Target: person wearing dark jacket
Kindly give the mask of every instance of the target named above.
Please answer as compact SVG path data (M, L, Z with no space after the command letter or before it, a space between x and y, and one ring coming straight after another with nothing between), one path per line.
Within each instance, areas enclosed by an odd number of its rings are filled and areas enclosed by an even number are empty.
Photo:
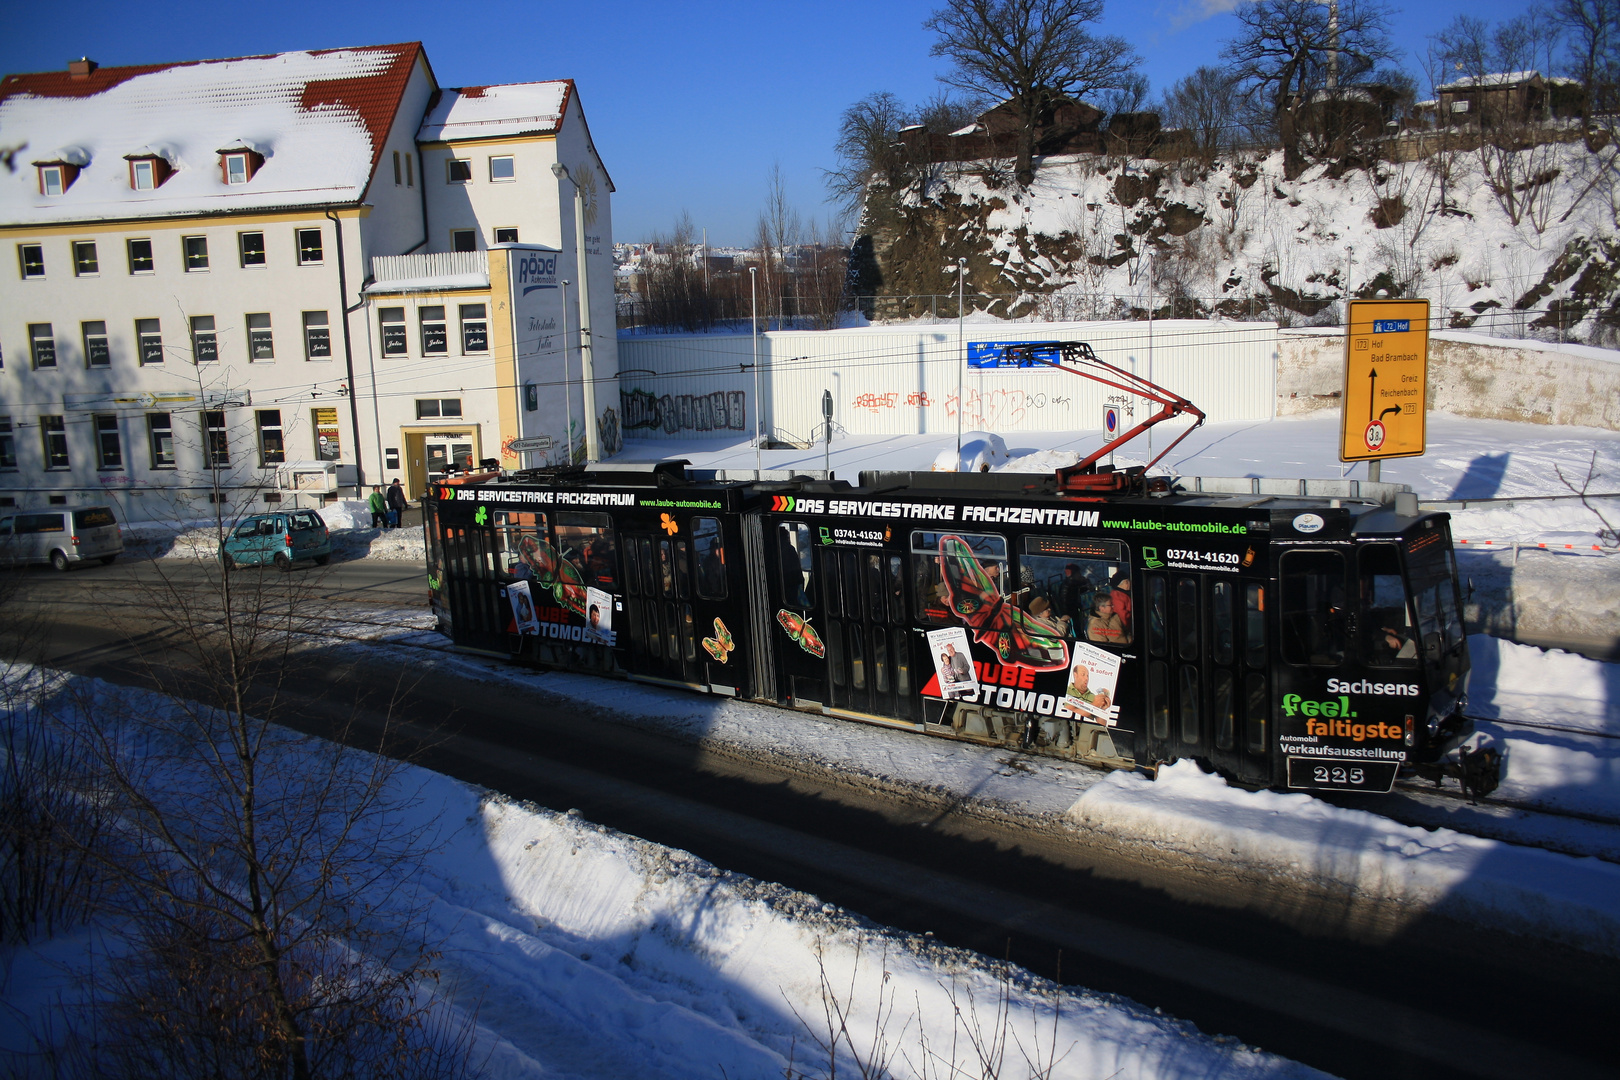
M399 479L395 477L387 493L387 504L389 512L390 527L397 528L401 525L401 516L404 510L408 508L409 504Z

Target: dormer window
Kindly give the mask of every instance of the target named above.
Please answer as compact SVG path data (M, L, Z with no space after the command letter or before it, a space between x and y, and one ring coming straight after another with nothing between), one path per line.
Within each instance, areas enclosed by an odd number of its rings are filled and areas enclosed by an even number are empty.
M238 145L219 150L222 179L226 185L244 185L250 182L265 160L264 155L245 146Z
M76 166L66 163L38 164L39 176L39 189L42 195L54 197L64 194L77 177L79 170Z
M129 162L129 179L131 190L150 191L161 187L171 174L173 170L166 158L155 155L131 155L126 158Z

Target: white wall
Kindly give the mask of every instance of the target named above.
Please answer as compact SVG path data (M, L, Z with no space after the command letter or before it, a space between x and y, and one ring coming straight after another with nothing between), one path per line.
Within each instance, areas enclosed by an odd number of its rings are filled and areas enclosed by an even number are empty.
M834 423L852 434L901 434L956 431L960 348L954 325L899 329L880 327L821 332L775 332L760 334L760 392L765 426L774 438L807 441L820 423L822 391L834 393ZM1150 340L1146 323L1030 324L965 327L964 341L1084 340L1090 343L1100 358L1191 400L1214 421L1270 419L1274 414L1276 334L1274 323L1155 322ZM627 336L618 343L627 436L747 436L756 421L750 335ZM1055 369L967 368L963 381L964 428L999 432L1101 429L1111 388ZM1137 422L1158 407L1134 398Z

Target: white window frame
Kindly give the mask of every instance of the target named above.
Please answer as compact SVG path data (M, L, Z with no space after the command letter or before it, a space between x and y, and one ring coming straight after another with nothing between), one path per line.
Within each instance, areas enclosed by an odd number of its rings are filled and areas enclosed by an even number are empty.
M75 276L82 277L90 277L99 276L99 260L96 240L72 241L71 246Z
M215 362L219 361L219 350L216 318L212 316L193 316L190 320L190 325L194 362L198 364Z
M135 320L137 345L140 366L158 365L164 362L160 319L139 319Z
M402 306L398 307L380 307L378 311L380 344L381 352L384 357L409 356L409 336L406 309ZM392 341L390 328L397 328L396 336ZM399 348L390 348L396 339Z
M59 471L71 469L64 415L40 415L40 425L44 466L47 471ZM59 446L61 461L59 465L53 461L53 445Z
M252 171L251 162L246 152L231 152L223 155L224 179L228 186L246 185L252 179Z
M173 438L172 413L147 413L148 445L152 470L171 470L177 468L176 463Z
M458 306L458 319L460 324L463 355L482 355L489 353L489 326L487 314L488 306L484 304L464 304ZM482 348L474 349L469 346L469 328L479 328L484 343ZM469 315L469 309L476 309L477 315Z
M131 185L133 190L142 191L154 190L157 186L156 177L156 162L151 159L137 159L131 162Z
M258 439L258 451L261 468L269 468L286 462L286 447L280 409L270 410L256 410L255 416ZM273 432L277 447L272 450L266 437Z
M450 247L452 252L477 252L478 234L476 229L457 228L451 230L451 243ZM472 245L469 249L459 246L462 237L470 237Z
M448 356L448 327L445 305L427 305L417 309L419 321L420 342L423 356ZM429 327L437 327L441 342L437 348L429 348ZM428 312L438 312L437 317L430 319Z
M52 323L28 324L31 363L35 370L57 367L58 359Z
M274 361L273 327L270 313L266 312L245 314L249 362Z
M464 184L470 184L473 178L471 160L451 157L446 162L446 183L451 185ZM457 176L457 172L465 172L464 176Z
M41 194L47 197L58 197L65 193L67 187L65 167L60 165L44 165L39 167L39 182Z
M264 239L265 234L261 231L248 230L238 233L238 241L239 263L243 269L264 269L267 265L267 252ZM256 252L250 252L247 245L248 237L258 237L258 247ZM250 254L257 255L257 262L249 259Z
M123 471L124 463L120 425L117 414L112 413L93 414L92 420L99 471Z
M317 228L300 228L295 231L295 241L297 245L299 266L324 265L324 243L323 230ZM305 238L313 236L313 243L308 242Z
M207 273L210 265L207 239L207 235L191 235L182 237L182 251L186 273ZM193 256L193 241L197 243L201 256Z
M126 254L130 275L144 275L155 274L155 255L152 240L148 238L137 237L126 239ZM134 245L143 242L146 246L145 261L149 264L143 269L137 269Z
M329 311L303 311L302 315L306 352L306 360L317 361L332 360L331 335ZM312 320L312 316L318 316L318 321ZM318 343L321 351L316 350Z
M15 440L12 423L10 416L0 416L0 470L14 470L18 469Z
M42 280L46 277L43 244L35 244L23 243L18 245L19 271L22 280ZM38 256L35 262L39 269L37 273L29 273L30 262L27 256L28 251L34 251Z
M494 229L495 243L499 244L504 243L519 243L519 231L518 227L497 227ZM501 239L502 233L510 233L510 239Z
M90 369L111 367L110 344L105 321L97 320L81 321L81 331L86 367ZM96 348L98 344L102 360L99 364L95 362ZM94 327L99 327L99 333L93 331Z
M199 415L203 436L204 466L210 468L230 468L230 453L227 420L224 410L204 410Z
M489 157L488 161L489 179L490 183L510 183L516 181L515 168L515 155L497 155ZM509 174L504 176L496 176L496 162L504 162L509 164Z

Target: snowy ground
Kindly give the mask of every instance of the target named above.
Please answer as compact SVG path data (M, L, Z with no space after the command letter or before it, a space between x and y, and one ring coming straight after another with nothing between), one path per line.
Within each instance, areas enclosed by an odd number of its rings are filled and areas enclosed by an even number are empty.
M883 1001L894 1003L888 1031L901 1047L897 1075L923 1076L925 1056L991 1033L987 1015L1000 992L1011 994L1009 1070L1024 1076L1022 1050L1063 1058L1052 1076L1309 1076L1309 1069L1198 1032L1126 1001L1055 987L976 957L870 925L805 895L717 870L697 859L548 810L514 804L441 777L415 773L423 821L459 830L420 878L433 897L433 925L450 941L443 964L460 1006L475 1007L494 1076L779 1076L789 1056L816 1075L814 1020L831 998L851 1002L858 1051L869 1049ZM1296 794L1240 791L1185 764L1163 770L1155 780L764 707L560 673L534 673L443 652L440 660L488 678L531 684L724 752L832 774L847 782L1055 833L1097 833L1217 868L1250 867L1340 890L1570 940L1591 951L1620 956L1620 838L1610 826L1531 813L1493 816L1488 839L1448 828L1422 829ZM1601 736L1620 735L1620 667L1480 636L1472 639L1471 705L1481 716L1537 721L1552 728L1480 725L1508 750L1502 795L1529 805L1613 817L1620 809L1620 741ZM1595 452L1601 491L1620 491L1620 435L1431 416L1429 456L1386 463L1384 479L1412 484L1425 500L1558 495L1557 469L1583 476ZM1463 554L1463 570L1480 580L1505 577L1516 606L1552 611L1558 624L1615 634L1620 558L1540 552ZM1182 474L1336 476L1330 415L1252 425L1224 425L1195 432L1166 463ZM1458 538L1596 540L1596 516L1568 500L1457 511ZM422 559L420 529L377 534L358 502L326 513L344 557ZM948 439L917 437L834 444L833 469L846 475L878 459L888 468L926 468ZM62 978L41 952L10 955L4 1002L35 1015ZM687 457L698 467L753 468L749 447L631 442L629 458ZM125 528L151 554L212 557L214 540L208 529ZM1047 468L1098 444L1096 436L1019 440L1025 467ZM420 645L444 650L444 639L418 628L350 627L420 665ZM767 451L766 467L820 468L820 452ZM1548 838L1602 858L1573 858L1512 842ZM1460 806L1450 819L1467 826L1486 815Z

